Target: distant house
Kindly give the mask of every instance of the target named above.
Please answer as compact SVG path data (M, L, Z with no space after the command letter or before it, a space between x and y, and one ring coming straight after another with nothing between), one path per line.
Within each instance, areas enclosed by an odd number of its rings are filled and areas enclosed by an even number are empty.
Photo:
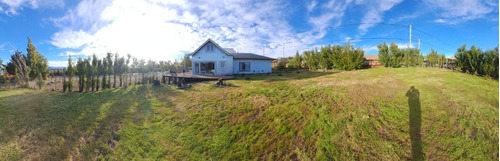
M214 40L209 39L196 49L196 50L190 54L192 62L192 74L203 75L222 75L245 74L271 73L272 69L271 64L274 59L272 58L251 53L240 53L231 48L223 48L213 41Z
M15 77L15 75L10 74L6 72L3 74L6 79L10 79Z
M366 67L370 68L379 67L381 66L378 55L365 54L363 57L364 57Z

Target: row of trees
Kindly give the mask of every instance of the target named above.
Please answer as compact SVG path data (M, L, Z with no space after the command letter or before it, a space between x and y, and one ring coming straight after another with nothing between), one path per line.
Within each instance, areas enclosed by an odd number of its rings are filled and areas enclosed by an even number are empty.
M70 55L68 61L68 66L64 72L63 70L64 75L63 82L63 93L67 90L72 91L73 83L73 77L77 76L78 82L78 92L89 91L97 91L101 89L121 87L125 85L140 84L152 84L154 80L159 80L158 72L166 72L170 70L181 71L183 65L188 69L191 65L191 58L187 55L180 61L161 61L157 62L150 59L147 62L143 59L138 59L129 55L125 56L121 56L118 54L107 53L107 55L100 60L95 54L92 57L84 58L79 57L75 66ZM69 81L66 81L66 74L69 78Z
M424 57L420 54L420 50L418 49L411 48L403 49L399 49L397 45L393 42L388 46L384 41L384 43L377 45L378 51L379 49L379 55L378 53L380 64L385 67L395 68L402 67L411 67L424 66Z
M492 50L488 50L483 52L481 49L476 47L473 44L468 51L465 44L458 48L455 56L458 70L462 72L482 76L486 76L491 78L498 79L499 77L499 52L498 47Z
M363 68L364 64L364 58L363 60L364 51L359 48L355 49L353 45L347 44L342 46L338 45L328 45L320 48L320 51L316 50L318 49L305 51L303 53L303 58L310 70L322 69L326 70L327 69L353 70ZM296 63L297 61L291 61ZM298 54L297 52L296 58Z
M444 68L447 60L446 61L445 54L437 54L437 52L432 49L431 50L428 54L427 54L425 58L428 62L429 66L432 67Z
M15 75L14 80L17 83L21 84L25 87L29 87L29 80L37 80L37 84L40 89L45 85L43 80L47 79L48 73L49 75L48 63L47 59L41 54L39 52L33 44L28 36L27 55L23 54L22 52L17 50L11 57L10 62L5 66L5 70L11 75ZM2 82L5 82L5 79L2 75ZM3 65L1 65L3 69Z

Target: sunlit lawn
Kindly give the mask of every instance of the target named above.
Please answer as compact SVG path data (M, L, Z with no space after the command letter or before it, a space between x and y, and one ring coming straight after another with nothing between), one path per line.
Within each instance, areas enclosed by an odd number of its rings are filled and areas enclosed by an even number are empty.
M432 160L454 160L461 159L498 160L498 112L499 100L498 81L464 74L442 69L424 68L413 68L391 69L380 68L355 71L295 72L269 75L237 76L236 80L227 81L231 86L221 88L213 87L213 82L194 83L190 89L177 89L171 86L155 87L144 85L86 93L58 93L21 89L0 91L0 158L10 160L88 160L101 159L126 160L287 160L402 160L424 158ZM413 85L416 90L408 91Z

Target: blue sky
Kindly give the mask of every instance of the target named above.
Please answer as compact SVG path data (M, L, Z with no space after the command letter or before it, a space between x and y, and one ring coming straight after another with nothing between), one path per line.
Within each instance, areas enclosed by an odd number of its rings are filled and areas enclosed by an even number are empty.
M211 38L224 47L231 47L240 52L251 52L276 58L283 56L283 44L285 44L285 56L290 56L302 51L329 44L341 44L350 43L365 50L365 54L377 54L376 45L383 42L396 42L401 48L418 47L418 37L421 41L420 45L423 55L427 54L432 48L451 57L462 44L478 46L484 50L496 48L499 43L499 11L498 0L421 0L417 1L403 0L350 0L342 1L298 0L294 1L282 0L233 1L201 0L184 1L180 0L126 0L91 0L75 1L53 0L0 0L0 57L5 63L16 48L26 54L27 38L29 36L41 53L47 57L51 66L66 66L68 54L77 57L86 57L95 53L100 57L109 52L118 53L122 55L130 54L140 58L158 60L174 60L194 50L207 39ZM412 44L409 44L409 25L412 25Z

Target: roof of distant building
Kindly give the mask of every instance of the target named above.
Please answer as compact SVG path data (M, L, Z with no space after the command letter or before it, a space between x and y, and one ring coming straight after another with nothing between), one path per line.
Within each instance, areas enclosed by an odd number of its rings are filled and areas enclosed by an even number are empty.
M362 57L364 57L364 59L369 60L379 60L379 59L378 55L372 54L366 54Z
M234 59L249 59L266 60L274 60L276 59L264 56L251 53L234 53L236 54L232 54Z

